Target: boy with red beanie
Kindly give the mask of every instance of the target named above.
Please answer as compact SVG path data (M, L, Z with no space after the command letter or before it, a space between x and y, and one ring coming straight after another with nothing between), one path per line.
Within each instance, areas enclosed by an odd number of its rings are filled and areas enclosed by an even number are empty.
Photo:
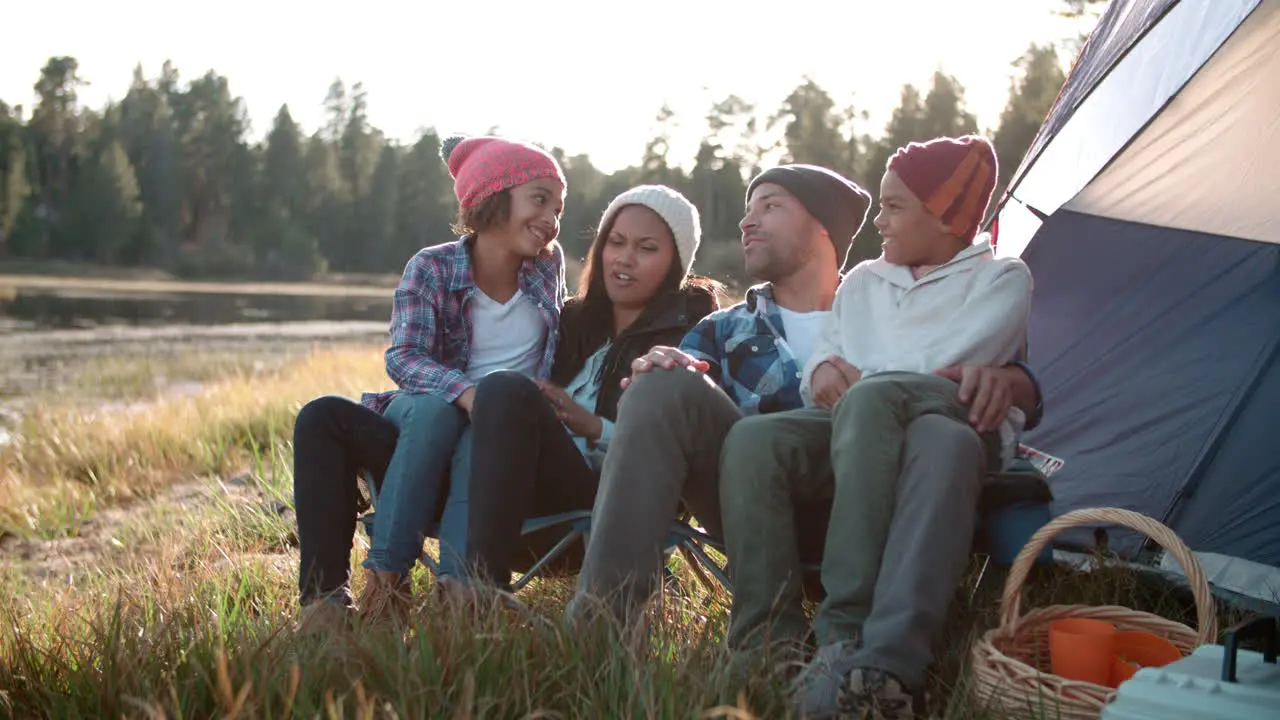
M881 185L880 210L874 222L884 238L882 257L859 264L840 281L831 314L802 373L801 393L807 407L759 420L750 437L783 436L806 462L807 483L823 483L832 505L820 572L826 595L812 622L819 650L798 679L796 700L803 717L916 718L931 639L895 621L924 589L897 585L890 593L876 585L896 511L908 426L922 416L935 415L955 421L956 432L969 434L974 451L956 459L976 474L994 470L1013 453L1026 416L1012 406L997 432L980 432L969 424L970 410L953 379L936 373L958 365L1000 367L1020 359L1025 340L1031 293L1031 275L1020 259L996 259L987 238L974 241L994 188L997 160L989 141L969 135L906 145L890 159ZM762 635L776 639L793 631L798 582L785 562L774 569L761 568L755 583L736 583L730 639ZM733 548L750 555L757 549L734 541L734 535L774 538L791 530L762 528L759 516L726 514L724 522L731 564L743 563L738 572L756 574L751 557L733 557ZM779 469L743 451L738 485L770 485Z
M1020 258L996 258L988 238L973 242L995 186L997 159L987 139L972 135L909 144L892 155L881 184L880 211L874 221L883 238L883 256L860 264L844 277L836 296L831 317L806 368L801 388L807 405L831 409L860 379L883 378L860 386L860 394L875 385L908 386L910 394L923 402L897 421L902 426L928 411L967 417L956 396L954 383L930 373L957 364L1000 366L1019 358L1025 341L1032 286L1030 272ZM1000 461L1011 459L1026 417L1014 407L1000 431ZM943 392L948 408L934 406L935 390Z

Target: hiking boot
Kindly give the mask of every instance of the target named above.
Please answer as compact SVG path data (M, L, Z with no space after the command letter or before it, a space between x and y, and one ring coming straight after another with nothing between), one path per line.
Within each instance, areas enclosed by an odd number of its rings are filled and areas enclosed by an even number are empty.
M812 660L800 671L793 684L794 701L800 717L815 719L839 718L841 688L847 674L854 669L853 659L860 643L859 637L825 645L819 648Z
M392 623L402 627L407 625L412 597L410 582L408 576L396 572L367 570L364 588L357 602L359 618L366 624L374 626Z
M353 611L353 607L324 599L319 599L308 603L301 608L298 621L294 629L296 635L303 637L331 637L348 629Z
M529 608L512 593L488 585L466 581L446 575L437 578L432 589L432 595L442 605L456 609L465 609L473 611L495 605L522 616L530 614Z
M924 715L921 699L910 693L897 678L886 672L870 668L855 668L847 674L840 689L838 719L893 720L913 720Z
M726 665L726 676L737 684L744 684L754 679L765 678L783 678L795 685L799 683L798 676L808 666L805 659L808 654L807 647L800 642L777 642L769 645L729 650Z

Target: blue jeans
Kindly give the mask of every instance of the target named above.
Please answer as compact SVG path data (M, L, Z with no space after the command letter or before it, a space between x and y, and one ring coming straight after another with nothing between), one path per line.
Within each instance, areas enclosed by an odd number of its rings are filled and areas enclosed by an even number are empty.
M464 569L469 520L469 491L470 487L473 437L473 429L469 424L462 434L453 455L448 487L448 495L441 515L438 536L440 548L439 577L451 576L460 578L466 576Z
M376 571L408 573L421 554L424 540L435 521L441 518L440 503L444 487L451 486L450 501L445 509L442 525L448 528L448 538L442 538L442 558L445 570L455 566L463 548L456 538L465 538L465 521L454 520L466 516L466 489L470 468L471 429L467 413L438 397L424 394L401 394L394 399L383 415L398 428L399 435L377 499L373 542L363 567Z

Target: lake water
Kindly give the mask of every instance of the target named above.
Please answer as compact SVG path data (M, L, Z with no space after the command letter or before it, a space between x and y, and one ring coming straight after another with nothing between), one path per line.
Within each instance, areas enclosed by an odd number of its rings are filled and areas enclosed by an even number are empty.
M322 321L333 323L352 322L388 322L391 310L391 290L382 298L338 296L276 295L191 292L119 293L90 288L81 289L10 288L0 292L0 334L52 330L83 330L108 327L152 328L176 325L211 326L248 323L284 323Z
M208 292L213 286L161 284L155 293L96 280L68 281L53 287L25 287L22 281L0 281L0 446L9 441L9 433L36 398L59 394L68 388L78 396L87 393L78 377L92 376L104 361L137 358L140 362L193 354L207 358L234 355L280 362L309 352L318 347L355 343L363 345L385 343L393 290L363 289L343 293L321 286L289 286L280 295L261 292ZM156 378L167 390L184 378Z

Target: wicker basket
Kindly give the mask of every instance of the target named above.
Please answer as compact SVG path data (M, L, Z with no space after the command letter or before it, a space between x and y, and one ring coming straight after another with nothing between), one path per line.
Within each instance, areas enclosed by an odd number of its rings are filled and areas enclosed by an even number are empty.
M1186 653L1217 638L1217 625L1214 601L1200 565L1186 545L1168 527L1142 514L1120 509L1102 508L1073 511L1058 517L1037 531L1015 559L1003 590L998 627L986 632L974 645L971 653L972 675L971 692L977 705L997 712L997 716L1019 719L1060 718L1074 720L1099 719L1103 706L1115 695L1116 689L1090 683L1070 680L1049 673L1048 624L1062 618L1091 618L1113 622L1119 630L1142 630L1168 639ZM1182 565L1194 595L1200 631L1151 614L1117 606L1056 605L1020 614L1021 590L1033 562L1052 537L1064 529L1092 523L1116 524L1144 533L1170 552Z

